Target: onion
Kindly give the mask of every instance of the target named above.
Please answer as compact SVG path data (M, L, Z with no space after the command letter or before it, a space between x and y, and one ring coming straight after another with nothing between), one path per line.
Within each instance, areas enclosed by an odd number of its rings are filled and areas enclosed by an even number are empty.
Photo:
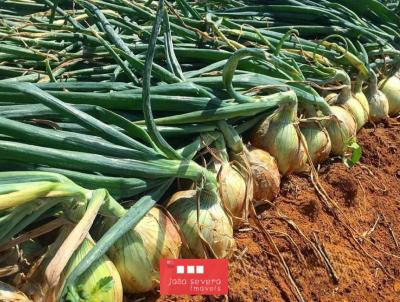
M357 84L358 97L359 99L352 95L351 88L351 80L347 73L341 70L336 70L336 77L342 81L344 85L344 87L341 91L337 96L336 100L333 102L334 104L342 107L351 113L354 118L356 123L357 131L361 129L365 125L368 120L368 110L365 109L362 104L362 93L359 88L360 83Z
M382 91L378 90L377 79L375 73L371 71L371 79L369 85L368 94L369 110L370 114L369 117L372 122L378 122L383 121L388 119L389 109L389 104L388 100L386 96Z
M224 122L219 122L222 131L224 135L215 140L213 144L214 146L215 157L214 162L218 177L219 191L222 204L229 215L232 219L234 228L236 228L247 221L248 215L248 206L252 199L252 180L250 178L249 165L242 141L239 135L233 128ZM225 143L224 136L229 147L230 159L227 151L227 147ZM249 188L248 182L251 186L251 191Z
M280 176L277 164L275 158L271 156L268 152L258 148L251 148L249 155L249 159L252 173L253 177L253 198L255 206L258 206L264 204L268 201L272 201L278 196L280 189Z
M342 107L348 111L354 118L356 125L357 131L361 129L365 124L368 120L368 106L361 104L365 101L362 98L363 94L361 88L362 83L359 79L356 84L356 88L357 94L352 96L351 87L351 80L348 74L344 70L335 69L332 77L329 81L341 81L344 86L341 90L339 94L332 93L326 96L325 99L330 105L334 105Z
M5 302L31 302L31 301L25 294L13 287L7 284L0 281L0 301Z
M233 236L233 230L231 220L222 207L219 201L218 195L215 189L205 188L198 193L196 190L191 190L176 192L170 199L168 203L168 209L171 213L178 223L188 245L182 249L182 253L185 258L204 258L209 256L209 254L217 258L225 258L232 254L235 243Z
M115 265L120 275L125 292L132 293L140 293L149 291L155 288L159 285L159 263L161 258L179 258L182 242L178 230L174 223L161 209L154 207L149 212L135 227L121 237L110 249L107 254ZM108 220L106 225L111 225Z
M348 111L341 107L337 106L331 106L330 108L331 112L336 118L325 123L324 124L329 134L331 142L331 153L334 155L343 155L347 151L347 147L349 143L356 135L356 131L357 127L354 117Z
M301 131L303 134L307 143L308 151L312 160L314 164L320 163L324 161L328 158L331 151L331 141L328 133L325 127L322 127L320 123L316 121L317 122L309 122L301 123L300 126Z
M363 90L356 90L354 94L354 98L360 103L366 115L368 121L369 113L369 105L368 100L366 96L362 91Z
M368 111L364 109L360 101L351 95L350 98L349 98L340 105L341 106L350 112L353 116L355 120L357 128L357 131L361 129L366 123L368 120Z
M249 205L253 199L253 178L251 174L247 148L244 146L243 141L236 129L225 121L218 121L218 126L222 134L220 138L216 139L214 143L216 151L222 164L218 174L219 191L222 203L225 209L232 218L234 229L242 224L248 222L249 209Z
M234 227L236 228L242 221L247 219L247 215L246 196L247 192L246 187L246 182L240 171L236 166L229 163L223 163L220 170L218 174L219 190L222 203L230 216L232 217Z
M47 284L43 279L45 270L48 264L62 243L74 227L70 225L67 225L62 228L59 236L55 242L50 246L49 250L42 261L39 266L32 266L32 271L28 274L32 276L24 286L25 292L32 293L34 302L45 301L59 301L67 277L95 245L93 239L88 235L77 249L69 260L60 277L60 281L55 288L50 290ZM107 256L102 256L92 264L88 270L77 279L81 291L90 296L91 301L118 302L123 302L123 291L120 277L116 268L113 263L109 260ZM105 280L111 277L111 288L105 291L97 291L100 282Z
M387 120L389 112L389 107L388 100L384 93L378 90L375 94L371 95L369 99L370 109L370 120L374 122L378 122L380 121Z
M334 92L332 92L330 93L324 97L325 100L328 104L333 105L337 100L338 94Z
M255 128L251 134L250 140L253 146L260 148L270 153L277 161L279 170L282 175L287 175L293 172L301 172L307 169L307 159L304 147L294 124L297 118L297 101L281 105L276 112L265 120L258 126Z
M113 284L110 290L103 292L99 292L96 296L97 301L112 302L123 301L123 291L120 277L116 268L113 263L109 260L107 256L103 256L92 264L92 266L78 279L78 283L83 290L87 293L93 292L99 281L105 278L111 277ZM69 261L62 279L65 279L81 261L94 246L95 242L89 237L84 240L79 248L73 255ZM61 286L58 292L61 293Z
M380 88L387 98L389 107L388 110L389 115L394 115L399 113L400 111L400 82L399 75L397 74L381 81L379 85Z

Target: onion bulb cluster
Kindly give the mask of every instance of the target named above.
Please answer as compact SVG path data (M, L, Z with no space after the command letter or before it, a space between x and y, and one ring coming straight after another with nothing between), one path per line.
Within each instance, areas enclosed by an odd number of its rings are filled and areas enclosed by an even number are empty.
M347 110L353 117L356 123L356 131L360 130L368 121L369 110L365 103L365 96L359 87L360 83L358 85L356 94L353 95L351 89L351 81L349 75L345 72L341 70L336 70L336 77L343 81L344 86L338 95L331 95L331 99L329 103L334 105L339 106Z
M268 152L258 148L251 148L248 155L250 163L253 180L253 198L255 206L258 206L274 200L278 196L280 189L280 176L278 167L275 158L271 156Z
M203 258L211 256L218 258L225 258L231 255L235 246L235 242L233 236L233 229L231 220L224 210L220 202L216 189L210 188L204 188L199 191L193 190L180 191L173 194L168 202L168 209L176 220L185 238L187 245L182 247L182 255L186 258Z
M293 102L282 104L273 115L269 117L256 127L251 134L250 140L253 146L260 148L270 153L277 161L279 170L282 175L287 175L294 172L301 172L307 169L307 158L304 146L294 124L297 118L297 101Z
M107 254L115 265L120 275L125 292L130 293L140 293L149 291L157 287L159 283L159 263L162 258L179 258L182 242L177 227L171 218L161 209L154 207L140 221L135 227L123 235L110 249ZM104 226L109 226L110 220Z

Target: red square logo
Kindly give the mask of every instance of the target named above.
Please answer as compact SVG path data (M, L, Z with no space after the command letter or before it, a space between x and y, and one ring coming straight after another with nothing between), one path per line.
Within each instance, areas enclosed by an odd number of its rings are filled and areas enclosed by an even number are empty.
M228 259L160 259L160 293L163 295L223 295L228 293Z

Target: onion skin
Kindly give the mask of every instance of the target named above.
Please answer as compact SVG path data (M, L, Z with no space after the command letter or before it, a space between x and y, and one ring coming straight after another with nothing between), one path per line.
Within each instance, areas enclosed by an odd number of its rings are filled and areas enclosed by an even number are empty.
M375 123L382 121L387 121L389 116L389 104L388 100L386 96L383 92L378 89L377 78L376 74L372 70L371 72L370 79L368 89L368 94L367 96L370 110L369 111L369 117L370 121Z
M120 275L125 292L130 293L141 293L146 292L158 287L159 283L159 263L161 258L166 258L175 259L179 257L182 243L178 230L173 221L160 209L155 207L132 229L121 237L108 251L108 255L115 265Z
M369 114L369 105L368 100L365 94L361 91L358 91L354 93L354 97L361 105L364 111L367 116L367 120L368 120Z
M253 197L254 205L257 206L271 202L278 196L280 189L280 175L278 167L275 158L271 156L268 152L258 148L251 148L249 152L249 159L252 173L253 177Z
M24 293L9 285L0 281L0 301L5 302L32 302Z
M111 302L123 302L123 290L120 277L116 268L107 256L102 256L101 258L94 262L88 270L77 280L86 292L90 293L97 284L98 281L105 277L111 276L114 282L112 289L104 293L97 294L98 301ZM83 241L81 245L68 262L67 266L61 279L65 280L66 278L86 255L94 246L94 241L90 238L88 238ZM60 296L62 287L59 287L56 291Z
M199 193L195 190L191 190L176 192L170 199L168 203L168 209L179 225L188 245L188 248L183 247L182 254L184 258L204 258L208 256L209 252L202 240L200 234L212 251L212 256L219 258L225 258L231 255L235 246L235 242L233 236L233 229L231 220L222 207L219 200L217 192L211 191L204 189ZM199 202L199 226L197 223L197 205Z
M357 131L359 131L368 121L368 114L369 110L365 110L360 101L355 98L355 97L351 96L349 99L344 102L341 106L350 112L353 116L356 122L357 127Z
M384 121L388 119L389 111L389 104L388 100L386 96L382 91L378 90L377 89L376 93L370 96L369 101L370 114L369 117L372 122L377 122Z
M331 151L331 141L328 133L326 129L316 122L308 122L300 124L300 128L303 134L307 143L307 147L312 161L315 164L321 163L328 159L329 155Z
M247 215L246 196L247 192L246 187L246 182L241 173L235 166L228 163L223 163L219 172L218 177L219 189L221 200L225 208L232 218L235 229L238 226L245 220L247 220Z
M273 116L268 118L253 130L250 139L252 145L266 151L276 158L279 170L282 175L287 175L296 172L302 172L307 170L307 157L304 147L293 123L297 116L297 105L288 104L281 107Z
M369 117L369 106L368 101L363 92L359 92L355 95L351 95L350 91L346 91L349 93L345 93L337 95L330 95L331 99L329 102L334 104L335 106L339 106L347 110L353 117L356 123L357 129L355 130L359 131L368 121Z
M382 92L386 95L388 102L388 114L391 115L395 115L399 113L400 111L400 81L399 76L395 75L386 79L382 80L379 85Z
M333 105L336 101L338 96L337 93L333 92L330 93L323 98L327 101L328 104Z
M364 109L364 108L360 101L352 94L351 87L351 80L348 74L344 70L336 69L332 80L341 81L344 85L340 92L337 96L332 96L332 101L329 101L329 103L336 106L340 106L350 112L354 119L356 124L356 131L360 130L368 121L368 111ZM355 89L357 92L361 92L362 84L361 78L358 78L356 82Z
M351 139L353 139L356 135L356 131L357 127L353 116L348 111L343 108L339 106L330 106L331 114L335 116L338 120L331 120L325 123L324 124L329 134L331 142L331 154L341 156L347 151L347 146Z

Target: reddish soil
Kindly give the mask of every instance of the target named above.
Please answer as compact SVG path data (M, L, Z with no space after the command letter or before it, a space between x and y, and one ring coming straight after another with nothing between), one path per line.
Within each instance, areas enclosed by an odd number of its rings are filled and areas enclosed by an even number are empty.
M315 190L308 176L291 176L282 181L281 194L274 202L274 206L258 210L259 218L272 237L291 272L294 280L305 301L344 301L349 302L368 301L400 301L400 131L399 120L391 119L391 126L378 125L376 129L371 126L362 129L357 137L363 149L363 155L360 163L349 170L341 161L332 159L319 168L320 182L332 200L337 203L340 214L336 217L327 208ZM254 227L236 233L237 250L230 264L230 284L229 301L237 302L248 301L296 301L292 288L286 280L284 272L276 255L261 232ZM156 293L145 296L138 296L128 301L175 301L179 302L194 301L228 301L227 297L203 297L199 296L161 297ZM352 236L345 225L353 227Z

